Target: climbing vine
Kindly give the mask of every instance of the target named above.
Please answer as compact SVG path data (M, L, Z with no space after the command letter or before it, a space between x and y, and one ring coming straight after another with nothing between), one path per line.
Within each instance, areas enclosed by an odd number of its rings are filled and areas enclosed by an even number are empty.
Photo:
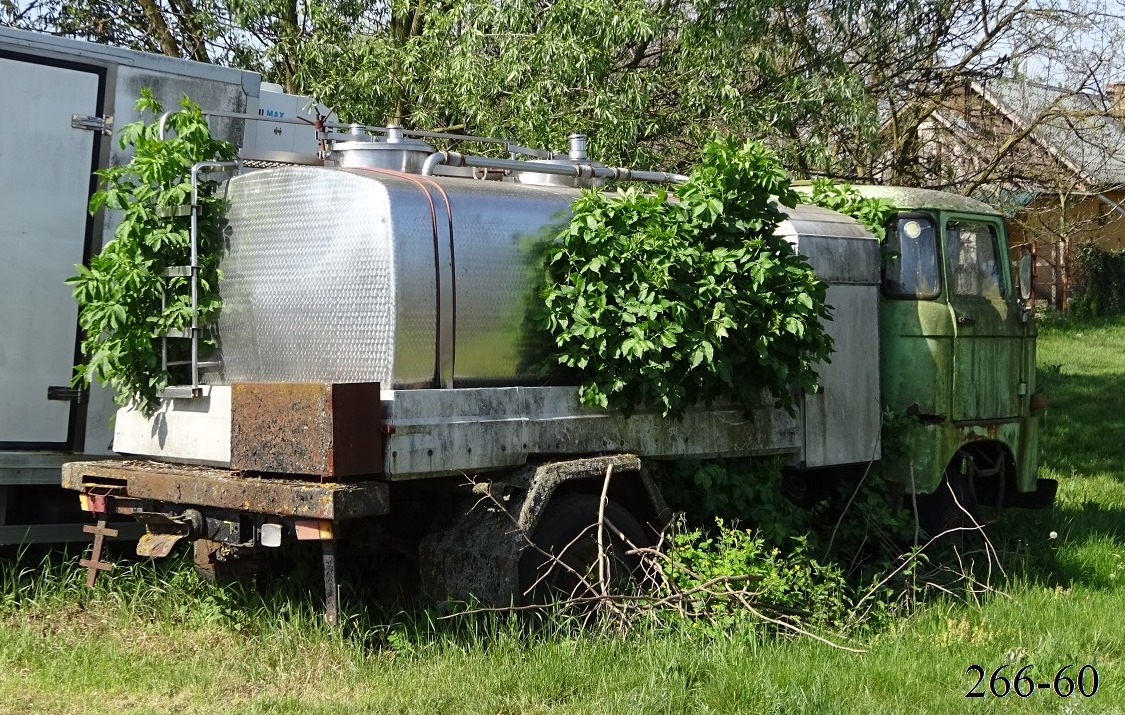
M824 301L826 287L786 239L774 234L784 215L781 206L795 206L798 198L776 157L756 141L742 144L729 140L710 142L688 180L670 193L660 188L650 195L632 187L613 195L588 190L573 204L573 218L547 253L547 281L542 296L546 309L545 324L553 340L557 362L580 371L580 396L585 405L619 408L627 414L644 402L658 406L665 415L679 416L691 404L725 395L734 397L748 410L758 405L764 389L780 408L794 409L793 388L816 389L816 363L829 358L833 344L821 324L831 316Z
M166 387L173 375L161 367L161 337L170 331L190 328L192 316L189 277L165 277L165 269L190 264L190 218L181 209L191 202L191 166L201 161L234 159L236 147L212 137L200 108L184 96L179 110L168 117L165 130L172 138L161 139L156 120L164 110L149 89L142 89L136 110L154 121L132 123L120 129L120 147L134 149L131 162L97 171L101 186L89 201L91 214L103 209L122 212L112 240L85 266L76 266L77 274L68 280L79 306L79 323L84 335L81 347L86 361L76 366L75 383L87 385L96 380L113 388L118 405L132 401L147 415L157 408L157 393ZM217 290L222 197L216 195L217 181L203 179L199 184L199 202L202 208L199 224L199 321L203 325L217 316L221 303ZM185 341L169 341L170 361L186 356Z

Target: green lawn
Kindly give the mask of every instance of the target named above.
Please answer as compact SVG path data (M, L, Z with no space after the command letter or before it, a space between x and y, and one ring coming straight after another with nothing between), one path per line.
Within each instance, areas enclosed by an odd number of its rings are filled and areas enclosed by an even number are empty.
M311 606L264 606L252 611L175 573L162 578L118 576L92 596L80 593L77 580L57 566L42 577L45 585L14 598L15 585L0 578L0 713L670 713L674 712L817 713L1125 713L1125 328L1125 319L1082 325L1051 325L1041 331L1040 360L1051 402L1042 433L1042 475L1060 479L1059 504L1052 513L1010 511L992 532L1008 575L993 582L1000 590L977 605L937 601L854 644L868 649L866 655L847 654L808 640L758 640L748 633L718 641L689 633L640 633L622 640L608 636L520 636L515 625L490 620L465 622L453 629L349 627L342 635L320 624ZM1039 689L1031 697L965 698L976 679L965 670L976 663L990 673L1004 663L1035 666L1030 672L1037 682L1052 680L1060 666L1093 664L1101 676L1095 696L1061 698Z

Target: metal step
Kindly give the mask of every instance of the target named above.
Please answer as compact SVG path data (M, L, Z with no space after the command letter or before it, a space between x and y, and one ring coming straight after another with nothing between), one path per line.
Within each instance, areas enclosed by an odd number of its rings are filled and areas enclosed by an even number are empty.
M210 361L199 361L194 364L200 369L206 369L221 368L223 364L221 360L214 360ZM167 364L168 367L193 364L191 360L180 360L176 361L169 361Z

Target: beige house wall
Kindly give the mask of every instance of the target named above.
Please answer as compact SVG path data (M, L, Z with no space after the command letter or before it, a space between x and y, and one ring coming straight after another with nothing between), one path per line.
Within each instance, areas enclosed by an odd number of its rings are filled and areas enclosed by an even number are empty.
M1074 248L1086 243L1092 243L1105 250L1125 250L1125 215L1095 195L1073 194L1042 194L1008 221L1009 242L1015 259L1033 246L1036 257L1036 271L1035 292L1037 297L1059 307L1066 301L1069 290L1070 255ZM1125 202L1125 190L1106 192L1105 197L1118 206Z

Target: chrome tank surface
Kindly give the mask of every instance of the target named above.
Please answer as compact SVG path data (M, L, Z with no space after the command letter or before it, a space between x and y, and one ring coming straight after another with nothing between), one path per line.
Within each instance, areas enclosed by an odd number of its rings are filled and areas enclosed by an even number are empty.
M222 381L258 380L375 381L394 388L499 385L535 381L534 371L520 359L528 303L536 294L538 250L568 221L576 190L438 177L423 177L378 170L287 167L247 173L230 181L227 251L222 260L224 304L218 327L224 365Z

